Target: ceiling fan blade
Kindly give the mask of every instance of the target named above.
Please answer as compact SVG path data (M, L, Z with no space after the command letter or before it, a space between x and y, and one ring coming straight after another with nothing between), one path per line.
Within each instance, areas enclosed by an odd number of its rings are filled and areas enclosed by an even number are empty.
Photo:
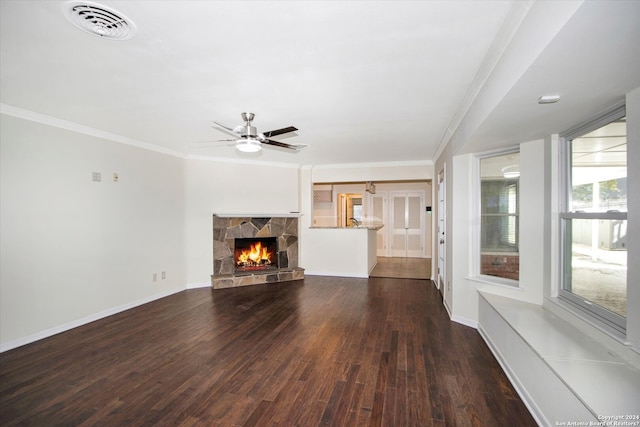
M233 132L233 129L229 127L223 125L215 121L211 121L218 126L231 132Z
M238 140L235 139L225 139L221 140L214 140L196 141L189 144L190 148L215 148L229 146L235 146Z
M226 133L235 137L237 137L238 132L235 132L234 129L230 128L213 121L214 124L218 126L219 127L214 126L211 126L212 128L222 132Z
M218 142L236 142L239 140L235 139L210 139L212 140L202 141L195 141L194 144L212 144Z
M261 143L283 148L298 151L306 147L308 146L305 144L289 144L269 139L265 139Z
M291 132L294 132L298 130L298 129L292 126L290 126L285 128L264 132L263 135L267 138Z

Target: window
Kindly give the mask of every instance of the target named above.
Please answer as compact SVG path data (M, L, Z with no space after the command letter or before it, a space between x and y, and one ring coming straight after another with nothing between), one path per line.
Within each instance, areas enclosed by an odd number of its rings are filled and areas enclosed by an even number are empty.
M561 210L562 274L559 296L616 330L624 332L626 328L627 291L627 140L625 110L622 106L606 116L563 136L562 145L565 184Z
M519 280L519 156L519 152L514 151L480 158L480 274L515 281Z

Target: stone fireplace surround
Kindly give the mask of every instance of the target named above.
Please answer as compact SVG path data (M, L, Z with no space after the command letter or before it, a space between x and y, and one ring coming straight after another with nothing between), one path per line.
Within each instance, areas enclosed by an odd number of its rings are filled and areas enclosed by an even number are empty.
M211 278L212 288L217 289L280 282L304 279L304 270L298 266L298 214L292 214L276 216L268 215L229 215L213 214L213 258L214 270ZM276 237L278 244L278 269L261 271L236 273L234 261L235 238L259 238L262 237Z

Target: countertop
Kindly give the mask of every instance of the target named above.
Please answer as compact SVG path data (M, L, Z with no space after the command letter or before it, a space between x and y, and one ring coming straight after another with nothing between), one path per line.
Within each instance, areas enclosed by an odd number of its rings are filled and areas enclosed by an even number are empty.
M331 226L312 226L309 228L314 229L353 229L355 230L360 229L377 230L381 229L384 225L380 224L381 225L362 225L354 227Z

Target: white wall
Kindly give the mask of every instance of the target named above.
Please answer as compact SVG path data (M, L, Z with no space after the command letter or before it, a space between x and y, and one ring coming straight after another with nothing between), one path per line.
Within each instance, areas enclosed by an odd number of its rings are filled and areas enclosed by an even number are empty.
M367 278L376 263L375 249L376 245L376 231L363 228L336 228L322 229L317 228L305 230L304 260L300 267L305 268L305 275L319 275ZM309 244L309 242L317 242L321 244Z
M448 301L451 318L461 323L475 326L478 317L477 306L477 284L468 280L472 273L473 249L473 222L477 222L473 216L475 210L472 203L474 199L472 181L473 155L462 155L453 157L449 170L453 170L453 174L447 183L447 198L447 210L450 214L447 218L447 228L451 227L451 232L444 234L448 236L447 249L451 252L447 254L447 277Z
M433 179L433 162L403 162L380 164L347 164L316 166L311 168L311 176L312 182L321 183L380 181L428 180Z
M537 304L542 304L544 295L544 286L550 274L550 223L551 219L550 196L551 181L549 172L551 165L551 145L550 140L539 140L520 144L520 180L519 184L520 204L519 208L520 224L520 281L519 285L521 292L502 293L513 298Z
M452 254L450 259L451 271L450 277L452 298L451 305L452 319L465 324L475 326L478 319L478 289L520 300L542 305L544 285L549 274L549 244L550 226L549 189L550 183L547 172L550 165L550 142L541 140L520 144L520 230L519 243L520 265L520 278L518 287L490 283L476 277L475 262L477 255L479 228L478 209L474 205L478 199L474 195L477 179L474 175L474 163L476 159L472 153L453 157L452 202L454 208L451 217L454 225L451 236Z
M36 340L192 286L209 286L212 269L212 213L262 214L299 212L299 170L296 166L242 162L234 163L182 158L103 139L3 114L1 118L1 190L0 347L2 351ZM102 173L102 182L92 182L92 172ZM118 183L113 182L113 173L118 173Z
M185 204L186 208L185 224L186 280L187 287L209 286L213 269L212 214L281 214L299 211L299 187L298 168L290 166L242 162L234 163L206 160L188 160L186 175Z
M0 206L0 345L5 350L184 288L184 233L184 159L177 158L5 115L0 115L0 192L2 199ZM92 182L92 172L102 173L102 182ZM119 183L113 183L113 173L118 173ZM161 271L166 271L166 279L161 278ZM153 273L159 276L153 281Z

